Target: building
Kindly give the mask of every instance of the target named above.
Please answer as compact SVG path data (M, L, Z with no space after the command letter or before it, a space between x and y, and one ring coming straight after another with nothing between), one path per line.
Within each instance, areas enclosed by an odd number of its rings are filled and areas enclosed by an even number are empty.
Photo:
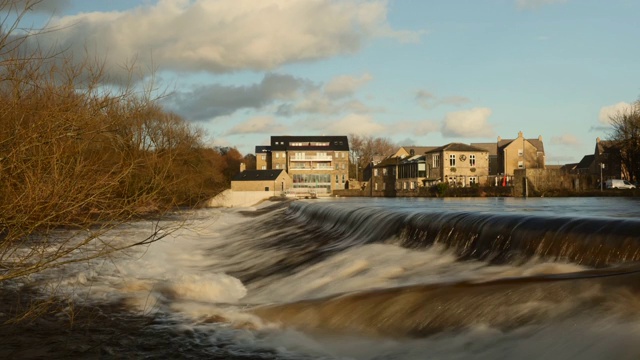
M349 148L347 136L272 136L270 146L256 146L257 166L273 170L283 170L288 173L294 183L289 191L298 193L311 192L319 194L330 194L333 190L344 189L348 180L349 158Z
M604 180L611 179L625 179L629 180L628 175L622 162L621 153L620 149L614 141L601 140L598 136L593 154L585 155L577 166L574 172L580 174L593 176L599 180L600 174Z
M497 147L497 151L498 173L509 177L513 176L515 169L545 169L545 153L541 135L536 139L525 139L520 131L516 139L503 139L498 136Z
M425 154L426 172L425 186L429 186L434 185L440 182L446 182L453 186L471 186L475 184L484 184L488 181L489 169L489 152L485 149L461 143L452 143L436 148L430 151Z
M470 143L471 146L487 150L489 158L489 176L495 176L499 174L498 169L498 145L496 141L492 143Z
M292 188L293 182L290 176L283 170L244 170L232 178L231 185L231 190L239 192L249 191L266 192L271 196L277 196L282 194Z
M410 145L412 146L401 146L395 154L390 157L402 158L407 157L411 157L417 155L423 155L427 152L432 150L436 148L436 146L416 146Z
M266 170L271 169L271 150L270 146L255 146L256 166L256 170Z

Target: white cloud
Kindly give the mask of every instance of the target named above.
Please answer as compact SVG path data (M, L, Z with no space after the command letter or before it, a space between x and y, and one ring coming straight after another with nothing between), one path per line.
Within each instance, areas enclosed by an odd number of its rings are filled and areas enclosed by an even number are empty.
M633 108L631 104L624 102L620 102L614 105L606 106L601 108L599 114L599 119L600 123L607 125L611 125L611 118L617 115L626 113L630 112Z
M552 137L551 140L550 144L555 145L569 146L573 147L574 146L578 146L582 145L582 142L575 136L571 134L565 134L556 137Z
M324 87L324 91L327 96L334 99L337 98L342 98L351 96L360 88L374 78L369 73L366 73L359 77L345 75L336 77L327 83Z
M442 136L449 137L477 138L480 137L490 137L494 136L493 126L488 123L488 119L492 112L490 108L472 108L474 109L451 112L446 115L442 128Z
M259 116L250 119L231 128L225 135L251 134L268 133L283 133L287 131L286 126L278 123L274 118L267 116Z
M432 109L438 106L443 105L448 105L459 106L470 103L471 101L469 98L461 96L451 96L440 98L428 91L422 89L415 92L415 99L422 108L428 109Z
M126 11L85 13L53 19L51 26L61 29L42 38L79 54L84 54L85 49L96 50L98 59L104 57L109 70L115 71L134 58L140 68L157 68L161 70L200 71L219 73L247 70L273 70L285 64L329 58L338 55L355 53L368 41L377 36L390 36L403 39L415 33L398 32L390 28L387 22L387 1L332 0L299 1L289 0L162 0Z
M569 0L517 0L516 3L519 9L535 9L539 8L543 6L557 4L564 3Z

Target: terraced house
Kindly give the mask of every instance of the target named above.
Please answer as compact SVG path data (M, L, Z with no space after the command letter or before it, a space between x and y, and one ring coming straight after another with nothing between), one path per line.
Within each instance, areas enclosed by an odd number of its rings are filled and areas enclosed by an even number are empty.
M281 169L286 171L292 179L294 185L287 191L299 193L313 192L319 195L330 194L333 190L344 189L348 180L349 158L349 146L347 136L272 136L270 146L256 146L257 169L276 170Z

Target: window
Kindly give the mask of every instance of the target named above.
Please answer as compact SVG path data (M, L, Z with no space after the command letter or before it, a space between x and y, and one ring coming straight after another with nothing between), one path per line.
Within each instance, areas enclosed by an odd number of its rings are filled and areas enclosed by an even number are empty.
M374 190L376 190L377 192L378 188L378 183L376 183L378 182L374 183Z
M449 158L450 162L450 166L453 167L457 166L456 165L456 155L454 154L450 154Z
M469 180L469 185L477 184L477 177L470 177L468 178Z
M410 183L410 189L413 190L414 190L415 187L414 186L415 183L412 181Z
M476 156L473 154L469 156L469 165L473 167L476 165Z
M276 156L274 157L279 158L279 154L280 155L277 151L275 154Z
M523 168L524 166L523 161L518 161L518 168Z
M402 185L403 183L403 190L406 190L407 188L407 182L403 182Z
M343 158L345 158L345 154L343 151L341 154L342 159ZM342 145L342 142L341 143Z
M374 176L378 176L378 169L374 169Z
M339 175L336 174L335 177L335 182L336 184L339 183Z
M264 165L262 165L261 169L264 170L266 170L266 166Z
M342 182L344 185L346 178L345 174L342 174Z
M387 168L383 168L383 171L382 173L385 177L388 173L388 169Z
M433 168L439 168L440 166L440 155L438 154L434 154L433 157Z
M337 162L335 165L335 170L339 170L339 165Z
M346 169L346 164L344 163L341 164L341 169L344 170Z
M261 155L261 160L266 160L266 155Z
M383 183L382 186L382 190L386 190L386 183Z
M523 149L518 149L518 156L521 157L523 156Z

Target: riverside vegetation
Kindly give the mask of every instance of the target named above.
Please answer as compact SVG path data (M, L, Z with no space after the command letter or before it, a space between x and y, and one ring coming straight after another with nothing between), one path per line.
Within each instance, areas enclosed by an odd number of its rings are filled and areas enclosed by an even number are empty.
M144 86L134 79L134 65L129 66L129 82L107 78L103 62L91 60L90 54L84 54L84 61L77 62L78 54L44 49L38 45L39 31L35 29L22 30L23 16L41 1L0 0L0 150L0 291L6 292L10 284L29 283L30 276L61 265L109 255L132 246L146 245L168 234L173 229L163 229L155 222L155 230L149 237L126 243L105 242L100 236L114 227L152 214L159 215L178 207L197 206L227 187L243 158L236 149L206 147L204 133L177 115L164 110L158 103L158 91L152 84ZM30 304L23 314L12 316L11 321L41 313Z

